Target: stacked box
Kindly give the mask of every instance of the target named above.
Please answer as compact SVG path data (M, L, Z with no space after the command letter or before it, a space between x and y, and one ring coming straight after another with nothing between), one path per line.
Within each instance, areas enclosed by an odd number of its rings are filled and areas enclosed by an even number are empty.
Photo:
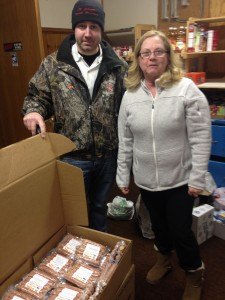
M192 214L193 218L192 229L196 237L198 244L202 244L202 243L210 238L213 234L213 219L214 207L211 206L207 204L205 204L194 208Z

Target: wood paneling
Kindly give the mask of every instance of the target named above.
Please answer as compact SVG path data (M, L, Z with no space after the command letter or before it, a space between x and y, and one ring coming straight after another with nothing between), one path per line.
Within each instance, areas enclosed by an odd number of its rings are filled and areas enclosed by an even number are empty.
M44 45L44 49L45 55L47 55L53 52L58 49L61 43L67 35L73 33L73 30L71 29L49 28L42 28L43 41Z
M225 16L225 1L223 0L213 0L213 1L211 0L210 3L209 17L218 17Z
M0 126L0 142L2 147L18 141L30 135L23 125L21 111L24 98L27 93L28 82L37 69L44 55L43 41L41 32L40 19L38 7L38 0L0 0L0 40L1 44L0 51L0 108L0 117L1 121ZM8 52L4 51L3 43L21 42L23 47L21 51L15 51L18 58L18 66L12 66L12 52Z
M187 6L181 6L181 1L177 1L178 4L177 9L178 18L174 20L171 16L171 4L173 0L167 0L168 6L168 19L164 21L162 14L162 4L163 0L158 0L158 29L167 32L170 26L177 27L182 26L180 25L186 26L186 23L190 17L200 18L209 16L209 6L210 0L189 0L189 5Z

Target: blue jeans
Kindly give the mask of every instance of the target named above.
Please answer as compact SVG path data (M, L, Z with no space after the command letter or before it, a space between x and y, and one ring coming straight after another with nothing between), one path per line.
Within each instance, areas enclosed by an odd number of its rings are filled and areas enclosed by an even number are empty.
M91 160L76 160L75 158L67 157L63 157L62 160L63 161L70 164L80 168L83 171L85 187L88 208L89 218L89 224L90 228L104 232L107 231L107 197L113 183L115 179L116 174L117 162L117 157L116 153L106 157L98 158Z

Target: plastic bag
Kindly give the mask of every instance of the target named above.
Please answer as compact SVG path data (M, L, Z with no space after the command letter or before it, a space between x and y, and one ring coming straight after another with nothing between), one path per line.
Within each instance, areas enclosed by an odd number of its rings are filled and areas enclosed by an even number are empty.
M217 187L217 186L210 172L206 172L205 177L205 187L203 191L202 190L201 195L208 196L212 194Z
M135 206L137 219L141 230L142 232L143 237L151 239L154 239L154 234L152 230L152 226L149 214L147 209L144 203L141 198L141 195L139 195Z
M213 191L214 205L215 209L219 210L221 209L225 210L225 187L222 187L215 189L214 193Z
M133 218L134 212L134 205L132 201L126 200L127 199L119 196L116 196L113 200L112 202L107 204L108 207L107 216L114 219L123 220L130 220Z

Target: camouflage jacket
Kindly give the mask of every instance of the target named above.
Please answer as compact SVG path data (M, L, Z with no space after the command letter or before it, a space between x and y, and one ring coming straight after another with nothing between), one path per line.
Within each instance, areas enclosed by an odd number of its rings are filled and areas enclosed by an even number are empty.
M92 99L85 81L80 71L71 54L71 47L75 42L74 35L69 35L62 43L58 50L52 54L48 55L41 64L39 69L32 78L29 83L29 92L25 99L23 107L23 115L27 114L31 112L37 112L47 119L53 115L55 119L54 127L54 131L65 136L74 141L77 150L82 150L100 153L117 149L118 145L117 128L117 117L120 104L124 91L123 81L126 70L126 66L117 56L109 45L105 41L101 42L103 57L95 84Z

